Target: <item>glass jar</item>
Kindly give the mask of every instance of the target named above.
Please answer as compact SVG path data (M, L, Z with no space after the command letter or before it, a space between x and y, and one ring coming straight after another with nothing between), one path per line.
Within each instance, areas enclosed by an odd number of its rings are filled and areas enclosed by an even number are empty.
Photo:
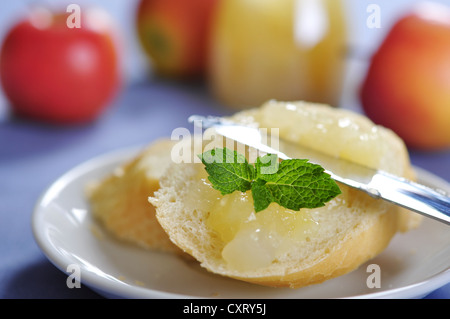
M337 106L340 98L345 70L345 57L347 34L343 3L339 0L223 0L220 4L212 27L209 68L209 82L213 93L223 104L239 108L255 107L270 99L285 100L301 100L328 104Z

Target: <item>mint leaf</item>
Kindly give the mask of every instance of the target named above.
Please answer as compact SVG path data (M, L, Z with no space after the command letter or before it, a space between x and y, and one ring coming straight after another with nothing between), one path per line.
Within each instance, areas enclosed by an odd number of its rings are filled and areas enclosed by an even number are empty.
M306 160L298 159L291 159L282 161L276 174L259 174L258 178L265 181L264 187L267 189L266 193L270 193L273 201L286 208L297 211L303 208L314 208L323 206L327 202L341 193L339 188L335 181L331 179L329 175L325 173L323 168L319 165L310 163Z
M254 178L255 172L253 165L249 164L245 157L235 151L225 148L223 149L218 148L205 152L199 156L205 166L205 168L209 175L208 178L212 184L213 188L220 191L222 195L230 194L235 191L245 192L251 189L251 184Z
M273 202L277 203L285 208L297 211L303 208L314 208L323 206L327 202L341 193L339 187L324 170L320 165L310 163L305 159L294 159L279 161L276 155L270 154L257 158L255 166L249 164L244 156L226 148L222 149L218 148L206 152L199 156L204 164L213 187L218 190L224 195L237 191L245 192L251 189L253 198L255 213L264 210Z
M258 178L257 180L252 183L251 191L252 191L253 200L255 212L258 212L263 210L267 208L274 200L272 194L269 189L265 185L267 182L263 180Z
M278 156L275 154L268 154L262 157L258 157L256 160L255 166L256 172L256 177L258 177L262 174L274 174L278 172L279 164L278 160Z

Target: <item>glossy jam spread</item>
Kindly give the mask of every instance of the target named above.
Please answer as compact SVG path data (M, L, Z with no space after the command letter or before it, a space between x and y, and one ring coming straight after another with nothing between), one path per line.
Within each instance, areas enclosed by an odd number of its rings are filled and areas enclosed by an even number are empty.
M224 259L230 267L240 270L251 270L267 266L274 262L288 250L289 246L309 240L309 236L313 234L318 225L309 210L293 211L284 208L273 202L265 211L255 213L253 206L253 200L250 191L245 193L237 191L231 194L223 196L217 190L213 189L205 174L198 181L196 194L202 197L202 208L210 212L206 222L207 226L214 230L225 244L222 254Z

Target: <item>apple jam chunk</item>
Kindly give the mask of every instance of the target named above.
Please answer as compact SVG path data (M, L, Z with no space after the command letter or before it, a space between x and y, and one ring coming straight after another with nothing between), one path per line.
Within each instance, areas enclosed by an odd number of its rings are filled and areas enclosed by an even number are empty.
M229 267L239 270L253 270L267 266L277 261L278 257L286 253L291 245L301 243L309 240L309 236L313 235L319 223L314 220L312 210L305 209L294 211L284 208L275 203L270 204L268 208L256 214L253 205L253 199L250 191L244 193L237 191L231 194L223 196L211 186L205 173L198 180L196 193L194 197L201 196L203 205L210 212L205 224L215 232L224 243L224 247L222 251L222 256L227 263ZM197 197L191 200L199 202Z

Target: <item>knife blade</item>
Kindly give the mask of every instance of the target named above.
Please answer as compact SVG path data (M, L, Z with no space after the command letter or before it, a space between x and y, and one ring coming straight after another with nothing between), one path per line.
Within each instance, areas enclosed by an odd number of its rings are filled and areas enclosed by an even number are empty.
M381 199L444 223L450 226L450 197L442 190L435 189L386 172L361 165L345 159L335 157L289 142L278 137L278 147L274 148L266 144L267 137L263 137L260 128L238 124L220 117L194 115L189 118L189 122L203 129L212 128L217 134L267 154L275 154L282 160L294 158L308 159L311 163L320 164L331 177L338 182L364 192L375 198Z

